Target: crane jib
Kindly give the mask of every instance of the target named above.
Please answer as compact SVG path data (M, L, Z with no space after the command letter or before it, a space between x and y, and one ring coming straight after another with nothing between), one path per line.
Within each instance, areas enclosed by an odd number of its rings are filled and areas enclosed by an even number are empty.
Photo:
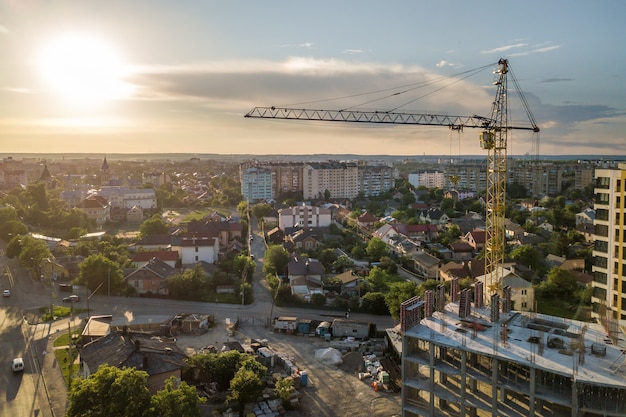
M286 108L282 107L255 107L247 113L244 117L253 118L295 120L326 121L361 123L396 124L442 126L453 128L480 128L490 130L495 128L496 121L485 117L475 115L469 116L458 116L401 112L330 110ZM507 129L517 129L539 131L535 126L508 126Z

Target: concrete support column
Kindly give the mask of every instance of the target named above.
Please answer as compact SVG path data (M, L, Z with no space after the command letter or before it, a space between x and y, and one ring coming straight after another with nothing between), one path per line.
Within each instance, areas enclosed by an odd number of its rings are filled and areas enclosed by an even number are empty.
M529 377L529 405L528 403L529 411L529 417L535 416L536 391L536 381L537 377L536 374L536 369L533 367L531 367Z
M578 395L578 388L579 384L576 380L575 377L572 382L572 401L571 416L575 417L579 416L579 412Z
M492 391L491 397L492 403L492 415L497 417L498 405L498 365L498 359L493 357L492 362L492 379L491 377Z
M465 407L466 399L466 393L467 385L466 387L467 375L466 377L467 369L467 352L463 350L461 353L461 366L460 401L460 417L465 417L466 413L465 414L466 405Z
M436 367L435 358L435 344L431 342L429 345L429 356L430 372L429 385L430 393L429 402L429 415L435 415L435 380L436 374L435 365Z

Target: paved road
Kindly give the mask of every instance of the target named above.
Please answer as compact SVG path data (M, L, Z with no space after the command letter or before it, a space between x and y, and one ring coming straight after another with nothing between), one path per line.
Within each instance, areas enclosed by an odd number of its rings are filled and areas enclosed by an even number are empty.
M10 268L7 267L7 261L2 251L0 258L1 286L11 290L11 297L2 297L0 308L0 351L3 359L0 371L0 392L5 394L0 397L0 408L3 416L12 416L16 417L29 416L51 416L46 394L45 383L41 375L36 338L33 332L34 328L25 322L23 310L21 304L30 294L19 284L21 277L14 277ZM11 367L12 358L22 357L25 364L24 372L14 374Z
M0 408L2 415L46 417L53 416L50 404L54 403L57 408L64 409L64 401L58 406L59 398L65 399L64 383L46 385L46 380L51 376L47 367L42 378L41 364L51 362L53 357L43 357L49 338L67 329L68 319L62 319L52 323L35 325L26 323L24 317L36 309L58 302L64 294L53 290L45 283L35 281L12 260L7 260L0 252L0 272L9 271L9 275L1 275L0 285L10 287L13 295L0 301L0 347L3 359L24 356L26 364L25 373L13 376L9 362L5 363L0 373L0 391L7 394L0 397ZM330 320L334 317L344 317L342 312L273 306L271 294L263 273L265 244L253 219L253 240L249 241L251 253L255 255L256 267L252 284L255 295L255 303L247 305L236 305L156 299L116 297L93 295L89 301L90 314L113 314L114 324L155 322L160 323L169 317L184 312L213 314L217 320L244 318L255 318L257 323L268 323L271 316L290 316L319 320ZM396 325L390 317L352 313L350 319L373 322L379 330ZM74 307L87 310L87 294L81 294L81 300ZM76 318L73 325L78 325L81 318Z

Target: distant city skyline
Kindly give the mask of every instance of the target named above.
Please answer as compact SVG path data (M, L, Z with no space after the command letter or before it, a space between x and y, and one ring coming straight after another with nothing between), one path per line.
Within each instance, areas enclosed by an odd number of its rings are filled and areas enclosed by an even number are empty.
M119 0L71 2L34 0L28 2L0 1L0 54L4 57L0 75L0 153L181 154L315 155L322 154L446 156L483 155L475 128L458 134L443 127L356 125L352 124L246 119L242 116L255 106L281 106L334 109L389 110L457 115L489 115L494 95L492 70L499 58L507 58L540 128L540 155L626 155L626 55L618 53L626 38L622 20L626 13L626 3L614 1L597 4L580 0L531 1L501 4L490 0L477 0L470 5L457 1L395 1L383 4L369 0L309 3L236 1L230 2L141 0L129 2ZM534 154L531 134L514 131L509 141L511 155ZM512 120L527 120L515 97L510 97ZM402 92L385 100L373 99ZM476 68L486 69L466 78Z

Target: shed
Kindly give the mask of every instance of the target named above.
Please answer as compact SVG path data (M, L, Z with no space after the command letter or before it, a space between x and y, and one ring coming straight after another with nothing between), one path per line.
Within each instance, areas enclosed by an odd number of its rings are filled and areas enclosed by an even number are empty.
M308 319L298 319L297 322L297 327L296 329L298 334L309 334L311 331L311 326L312 320Z
M353 337L357 339L363 339L368 337L370 333L370 323L363 322L359 322L354 320L342 319L335 319L332 323L332 337Z
M326 334L330 334L330 331L331 323L327 321L323 321L317 326L316 331L316 335L319 336L325 336Z
M275 320L274 329L279 331L283 331L287 333L292 333L296 331L297 319L296 317L279 317Z

